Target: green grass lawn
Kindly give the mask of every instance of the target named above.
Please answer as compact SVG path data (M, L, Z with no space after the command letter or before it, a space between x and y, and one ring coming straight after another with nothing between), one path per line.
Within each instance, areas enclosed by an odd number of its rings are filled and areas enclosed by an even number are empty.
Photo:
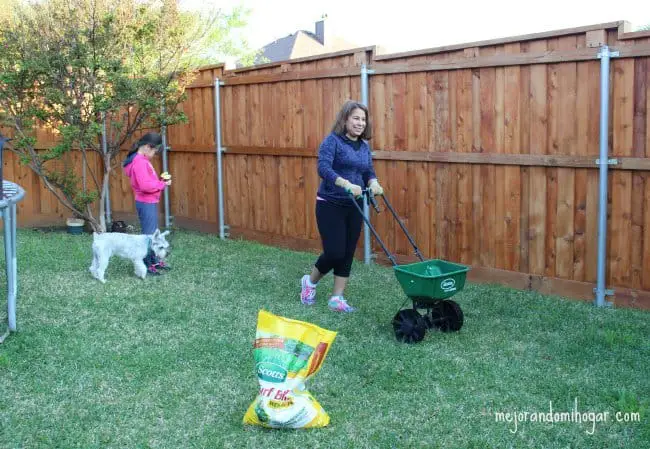
M355 314L340 315L327 310L326 301L332 282L330 275L320 284L316 306L303 307L298 299L300 277L311 268L315 255L181 231L173 233L172 271L162 277L134 278L130 263L114 257L104 286L89 275L91 237L25 230L18 233L19 289L17 331L0 346L0 448L326 448L650 448L650 314L636 309L599 309L590 304L494 286L469 284L453 298L463 309L466 323L458 333L429 332L418 345L396 343L390 321L406 299L390 267L355 264L346 297L358 310ZM242 426L242 418L258 389L252 351L258 310L262 309L294 319L304 320L338 332L329 355L308 388L332 418L328 428L303 431L281 431ZM572 412L577 400L579 414L599 422L531 422L542 414ZM516 412L517 422L498 422L500 416L512 419ZM618 422L618 411L631 420ZM0 314L7 321L4 305Z

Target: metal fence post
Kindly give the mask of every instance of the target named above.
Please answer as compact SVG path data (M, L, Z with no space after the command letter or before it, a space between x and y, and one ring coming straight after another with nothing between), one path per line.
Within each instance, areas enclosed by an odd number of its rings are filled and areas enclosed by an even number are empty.
M166 130L167 130L165 122L166 118L165 116L166 110L164 104L161 107L161 114L163 119L163 123L161 127L162 144L163 148L162 159L163 172L168 172L168 152L167 137ZM165 227L166 229L170 229L170 205L169 190L169 186L166 186L163 192L164 196Z
M607 306L611 306L611 302L605 301L605 295L610 295L614 292L610 290L606 290L605 285L606 257L607 208L608 176L608 165L617 163L616 159L609 159L608 154L609 94L610 56L618 56L618 52L611 52L607 46L602 46L598 55L601 60L600 87L600 139L599 158L596 162L599 166L599 204L598 227L598 250L597 273L597 286L595 290L595 305L599 307Z
M222 83L219 78L215 78L214 84L215 128L215 136L217 164L217 178L218 200L219 239L225 239L226 235L225 228L223 198L223 183L222 160L222 153L223 151L221 139L221 117L220 94L220 87Z
M365 62L361 67L361 103L367 107L369 102L368 87L368 75L374 73L374 71L367 69ZM369 264L372 262L371 243L371 235L369 227L364 219L364 260L365 264ZM363 200L363 213L368 221L370 218L369 206L367 200Z

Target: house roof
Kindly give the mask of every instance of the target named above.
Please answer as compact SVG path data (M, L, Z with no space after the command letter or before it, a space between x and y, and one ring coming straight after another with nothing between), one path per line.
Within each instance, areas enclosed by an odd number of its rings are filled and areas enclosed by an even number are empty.
M255 64L282 61L349 49L360 47L337 36L329 36L324 33L324 23L317 22L316 27L318 32L319 26L323 35L319 36L315 33L304 30L300 30L285 37L276 40L262 47L259 55L256 59Z
M298 33L294 33L268 44L261 49L259 57L256 60L272 62L290 59L296 38Z

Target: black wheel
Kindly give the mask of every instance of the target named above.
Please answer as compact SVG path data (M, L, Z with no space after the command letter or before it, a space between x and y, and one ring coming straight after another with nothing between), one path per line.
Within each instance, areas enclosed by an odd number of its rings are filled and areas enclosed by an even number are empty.
M454 332L459 330L462 328L464 320L464 315L459 305L455 302L451 300L444 300L434 309L427 315L427 323L429 328L435 327L444 332Z
M407 343L416 343L420 341L424 338L427 328L423 318L415 309L405 309L399 311L395 316L393 320L393 327L397 340Z

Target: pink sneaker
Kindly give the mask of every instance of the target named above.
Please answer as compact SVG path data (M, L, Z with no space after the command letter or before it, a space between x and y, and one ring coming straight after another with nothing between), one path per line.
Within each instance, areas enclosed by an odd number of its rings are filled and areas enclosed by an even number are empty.
M312 284L314 286L310 286L309 275L304 275L301 280L301 292L300 297L302 304L307 305L313 305L315 302L316 290L316 286Z
M352 312L356 310L356 309L349 305L343 297L344 296L332 296L328 302L328 306L332 311L341 312Z

